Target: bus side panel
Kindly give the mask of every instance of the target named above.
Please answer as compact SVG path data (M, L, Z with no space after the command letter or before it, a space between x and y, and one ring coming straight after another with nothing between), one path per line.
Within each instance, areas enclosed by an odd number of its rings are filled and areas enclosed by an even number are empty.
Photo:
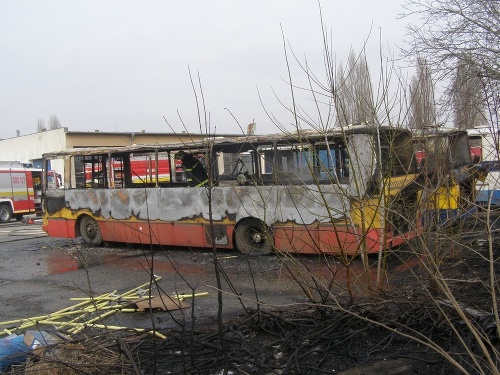
M129 243L142 244L173 244L174 230L173 224L169 222L147 224L147 222L134 222L112 221L100 221L99 223L102 235L104 241Z
M210 234L210 226L198 223L164 222L153 222L149 224L144 222L98 221L104 241L143 244L178 246L203 247L211 247ZM219 233L230 232L230 229L225 226L219 225L214 225L217 248L232 248L232 244L227 241L228 235L221 235Z
M274 236L276 248L280 251L285 252L296 252L304 254L332 254L337 255L341 254L350 255L359 254L363 246L363 235L351 227L345 226L335 226L323 225L318 227L290 226L274 226ZM368 252L374 252L378 251L381 238L381 230L372 229L365 234L364 239Z
M299 225L291 226L275 225L273 229L275 246L278 251L295 253L295 252L307 254L317 254L322 251L318 248L318 231L317 227L309 226L311 227L306 227Z
M257 189L252 186L241 186L228 188L216 187L212 189L214 243L219 248L232 248L233 224L248 218L258 219L275 230L275 244L279 250L303 253L341 253L341 249L347 253L355 253L361 248L371 252L378 251L380 242L384 241L378 212L370 207L350 214L345 210L352 207L348 197L343 191L346 187L325 185L320 187L314 186L262 186ZM92 214L99 223L104 241L198 247L212 247L212 229L209 224L210 218L207 211L208 197L204 188L158 188L138 189L125 189L47 190L45 196L45 219L62 217L73 220L80 213ZM74 237L74 221L72 225L66 224L67 229L51 229L54 237ZM357 223L358 216L365 219L367 233L361 233L361 223ZM352 220L357 225L351 226L345 225ZM356 215L360 211L365 215ZM331 225L332 219L337 225Z
M75 220L69 220L62 218L49 218L46 224L43 225L42 228L50 237L69 238L76 238L76 232L75 228L76 222Z
M334 254L356 255L361 253L364 248L369 253L377 252L380 248L382 239L382 229L368 229L364 234L360 228L347 227L338 227L332 228L326 227L321 229L319 242L324 252Z

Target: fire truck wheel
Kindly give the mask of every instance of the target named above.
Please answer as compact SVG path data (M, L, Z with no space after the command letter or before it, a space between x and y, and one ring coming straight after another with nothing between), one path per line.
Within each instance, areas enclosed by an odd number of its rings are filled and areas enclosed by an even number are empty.
M80 234L84 242L90 245L94 246L98 246L102 244L102 236L98 222L93 218L89 216L85 216L81 218L79 229L80 227Z
M273 246L272 231L262 221L255 219L242 222L236 227L235 233L236 245L240 252L247 255L269 255L273 250Z
M11 208L7 205L5 204L1 204L0 207L0 222L3 223L7 223L11 221L12 217L12 212Z

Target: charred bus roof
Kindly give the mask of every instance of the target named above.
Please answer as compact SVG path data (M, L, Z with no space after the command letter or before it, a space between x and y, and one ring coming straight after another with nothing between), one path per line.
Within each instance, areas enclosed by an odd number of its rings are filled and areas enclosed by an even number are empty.
M256 146L276 143L289 144L312 143L330 141L335 141L335 139L346 139L350 136L355 134L380 135L382 142L390 142L397 137L411 138L412 134L409 130L398 127L389 126L357 125L351 125L346 127L332 129L327 131L307 130L303 130L292 132L287 132L265 135L247 135L239 137L226 137L208 136L203 140L186 143L182 142L166 144L143 144L127 146L108 146L77 148L68 149L54 152L44 153L43 156L46 159L54 159L66 156L103 154L132 153L163 152L169 152L182 149L197 150L204 150L213 146L214 151L230 150L236 148L241 151L252 149Z

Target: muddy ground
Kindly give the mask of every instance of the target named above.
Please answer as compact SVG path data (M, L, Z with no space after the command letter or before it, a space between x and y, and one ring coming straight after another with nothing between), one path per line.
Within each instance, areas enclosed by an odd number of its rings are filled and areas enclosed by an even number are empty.
M52 291L49 300L36 300L36 294L17 302L22 284L28 289L44 283L66 287L64 297L109 291L112 284L122 291L141 283L149 273L164 275L159 287L163 293L194 293L196 298L185 299L189 307L169 312L159 311L125 316L116 315L107 320L107 324L132 326L157 330L167 338L161 339L150 334L133 334L129 332L108 332L90 327L70 340L79 347L57 346L34 360L12 368L12 372L53 373L55 367L63 368L58 374L88 373L165 374L223 374L225 369L231 374L440 374L478 373L477 366L465 352L465 345L476 355L483 368L487 368L478 343L460 315L450 305L450 298L442 292L441 282L446 281L467 317L484 335L484 339L498 354L499 342L492 314L491 295L488 290L490 252L482 214L479 218L452 229L447 228L424 236L423 245L432 249L441 273L432 278L422 265L429 263L418 242L392 252L386 259L388 271L380 285L376 285L377 269L373 266L366 273L360 258L347 267L335 257L277 256L246 258L230 252L219 253L216 260L210 252L193 249L168 249L124 247L89 248L77 241L51 241L44 243L44 254L51 253L50 257L39 256L38 261L44 270L35 272L34 277L19 284L3 278L0 284L4 300L3 319L19 315L21 310L47 313L68 304L60 292ZM494 221L491 225L493 232L493 273L499 278L500 239ZM219 264L220 300L214 263ZM37 245L30 244L25 251L37 252ZM378 257L373 256L368 260L374 266ZM443 353L437 353L433 345L440 347ZM8 258L1 259L4 268ZM208 291L210 295L195 295Z

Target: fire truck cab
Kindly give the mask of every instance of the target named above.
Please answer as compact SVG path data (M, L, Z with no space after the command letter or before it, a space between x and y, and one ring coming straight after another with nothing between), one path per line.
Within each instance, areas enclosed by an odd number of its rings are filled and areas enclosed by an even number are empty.
M15 161L0 161L0 223L8 223L14 218L20 221L24 215L41 213L42 172L42 169L35 168L30 164L26 164Z

